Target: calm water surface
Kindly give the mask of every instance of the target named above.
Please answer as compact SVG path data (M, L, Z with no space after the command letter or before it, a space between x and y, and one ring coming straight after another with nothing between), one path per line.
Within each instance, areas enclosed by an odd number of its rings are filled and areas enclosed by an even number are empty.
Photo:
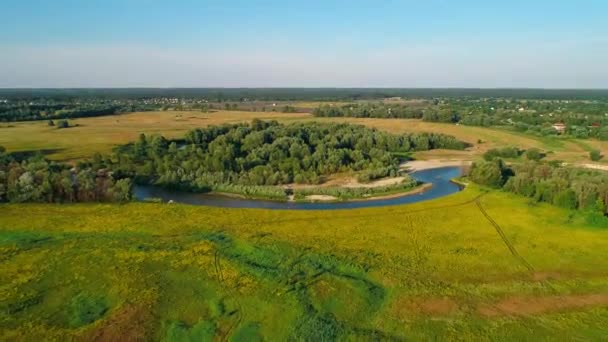
M413 203L442 197L459 191L463 188L449 180L462 175L461 167L443 167L423 170L411 173L414 178L422 182L433 184L431 188L423 192L394 198L352 202L312 203L283 202L277 201L242 199L216 195L192 193L167 189L155 186L135 186L134 191L135 197L140 200L147 198L160 198L165 202L171 200L175 202L196 205L236 208L294 209L309 210L322 210L345 209L386 206Z

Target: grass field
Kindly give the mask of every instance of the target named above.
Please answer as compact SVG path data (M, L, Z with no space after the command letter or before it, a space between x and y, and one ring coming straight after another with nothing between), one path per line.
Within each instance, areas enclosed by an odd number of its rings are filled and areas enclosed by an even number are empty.
M470 186L463 192L437 200L412 205L339 211L277 211L253 209L230 209L160 204L94 205L0 205L0 340L165 340L172 341L216 339L245 340L327 339L504 340L603 340L608 334L608 230L588 225L584 214L543 205L529 205L527 200L498 191L488 193Z
M70 160L91 156L94 152L109 153L114 146L135 141L140 133L151 134L161 134L168 138L180 138L188 131L194 128L227 123L247 122L255 118L269 120L273 119L306 117L310 114L282 113L236 112L224 111L212 113L172 111L168 112L143 112L120 115L78 119L70 120L70 123L77 126L64 129L48 126L46 121L37 121L0 124L0 146L4 146L10 151L31 151L42 150L47 152L49 159L62 160Z
M534 147L549 152L548 159L557 159L573 163L589 162L588 153L590 149L608 150L608 142L552 137L538 137L505 130L438 123L424 122L420 120L398 119L344 118L316 118L306 113L253 112L221 111L211 113L170 111L168 112L146 112L71 120L79 126L66 129L50 128L45 121L12 123L0 125L0 146L4 146L10 151L44 151L50 159L61 160L72 160L90 156L95 152L107 153L116 145L134 141L140 133L152 134L157 133L170 138L182 137L184 133L193 128L226 123L248 122L255 118L268 120L273 119L283 122L317 121L322 122L345 122L361 124L394 133L423 132L445 133L472 144L472 148L467 151L449 151L435 150L418 153L416 157L424 159L438 158L453 159L474 159L490 148L509 146L515 146L526 149Z

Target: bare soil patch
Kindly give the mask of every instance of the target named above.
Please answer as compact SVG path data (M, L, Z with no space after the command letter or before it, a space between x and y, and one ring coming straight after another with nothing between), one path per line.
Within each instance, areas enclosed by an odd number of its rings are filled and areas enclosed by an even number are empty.
M487 317L510 316L520 316L535 315L553 312L584 309L589 307L608 306L608 294L585 294L583 295L564 295L541 297L514 297L506 298L492 305L486 305L480 306L478 310L480 314Z
M532 279L535 281L542 281L560 279L564 277L559 273L557 272L543 272L537 271L532 274Z
M125 341L129 342L142 341L148 341L150 338L150 329L145 325L152 320L150 310L142 305L128 305L120 308L111 315L101 326L96 329L91 331L83 337L83 341Z

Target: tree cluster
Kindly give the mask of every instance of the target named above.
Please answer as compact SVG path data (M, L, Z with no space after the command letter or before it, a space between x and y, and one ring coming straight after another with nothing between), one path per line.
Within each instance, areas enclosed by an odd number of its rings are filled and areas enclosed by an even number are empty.
M7 103L0 103L0 122L22 121L43 120L64 119L88 117L102 116L119 114L138 111L143 111L156 109L156 107L148 105L133 103L126 104L108 103L104 101L93 100L82 102L57 102L53 101L41 102L31 102L23 101Z
M72 167L65 164L50 162L38 155L25 160L19 160L7 153L0 146L0 202L46 202L50 203L59 202L124 202L131 199L131 179L114 179L109 171L103 168L97 169L90 165L83 164L78 167Z
M141 135L138 141L118 148L115 153L113 170L121 175L134 177L137 182L152 183L196 191L215 189L225 184L258 186L297 183L319 184L325 176L342 172L353 172L358 174L361 180L366 181L387 176L396 176L399 172L399 159L395 153L443 148L452 149L463 149L468 145L450 136L438 134L424 134L394 135L357 125L312 123L284 125L273 122L255 120L250 124L226 125L195 129L186 134L185 140L169 141L159 135L149 136Z
M496 148L490 149L483 154L484 160L489 161L499 158L517 158L521 155L522 151L515 147L505 147L503 148Z
M472 181L483 185L506 190L532 199L537 202L544 202L570 209L591 210L606 213L608 202L608 175L597 171L565 167L555 162L544 162L532 161L508 167L499 159L498 160L478 162L473 164L469 176Z

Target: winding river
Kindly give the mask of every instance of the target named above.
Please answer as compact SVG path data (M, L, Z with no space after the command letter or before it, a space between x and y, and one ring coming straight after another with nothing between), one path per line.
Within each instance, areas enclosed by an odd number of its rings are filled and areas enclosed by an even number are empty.
M414 178L425 183L431 183L432 187L424 192L396 197L383 199L341 202L286 202L235 198L218 195L191 193L167 189L155 186L135 186L134 191L135 197L140 200L148 198L159 198L166 202L171 200L178 203L209 206L236 208L294 209L305 210L322 210L347 209L386 206L413 203L442 197L460 191L462 187L450 181L462 174L461 168L452 166L422 170L411 173Z

